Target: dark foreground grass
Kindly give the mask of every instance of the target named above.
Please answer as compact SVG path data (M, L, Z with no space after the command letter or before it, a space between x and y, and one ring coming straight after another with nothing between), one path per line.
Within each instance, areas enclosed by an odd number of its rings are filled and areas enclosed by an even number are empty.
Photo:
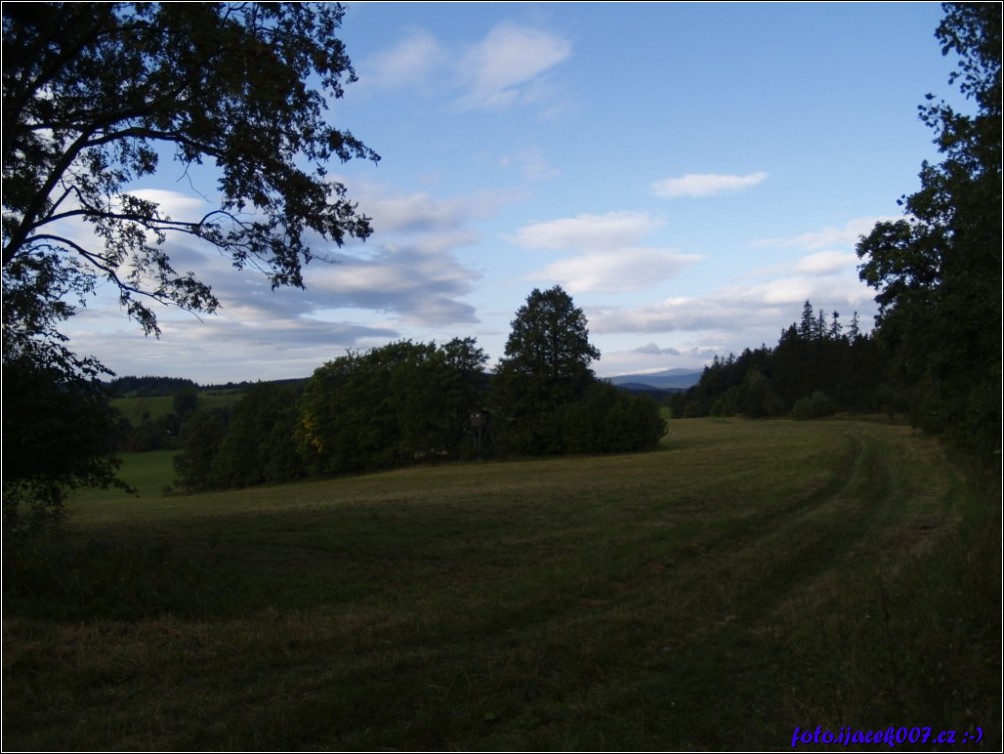
M1000 502L979 496L936 444L901 427L851 422L796 423L695 420L674 422L661 451L642 455L418 468L365 477L190 497L88 495L77 503L65 537L40 558L8 576L4 623L3 746L7 749L562 749L790 749L794 729L921 727L950 730L983 738L967 750L995 750L1000 746Z

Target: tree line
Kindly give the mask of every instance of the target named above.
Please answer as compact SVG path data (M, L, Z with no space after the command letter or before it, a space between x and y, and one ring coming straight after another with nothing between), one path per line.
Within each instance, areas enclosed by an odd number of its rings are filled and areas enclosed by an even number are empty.
M489 358L473 338L456 338L442 345L401 341L364 352L346 354L319 367L304 385L265 383L251 387L231 412L197 410L182 427L183 449L174 464L182 486L190 491L292 481L300 478L372 471L435 460L641 451L655 448L667 429L657 403L649 397L632 395L597 379L588 365L601 354L589 343L585 317L560 286L544 291L534 290L516 316L504 356L494 373L485 372Z
M697 385L669 399L674 416L685 417L742 415L753 418L791 415L796 418L818 418L840 412L866 413L891 412L902 409L903 405L887 379L888 355L874 338L861 332L856 312L845 331L838 312L832 312L828 318L822 309L815 313L811 301L805 301L800 321L784 329L775 347L746 348L739 356L717 357L705 369Z
M939 163L923 162L919 173L921 189L899 200L905 214L901 220L879 223L858 244L861 279L877 290L878 315L876 335L888 352L896 388L908 402L913 424L944 438L972 456L980 466L1001 472L1002 310L1001 279L1002 264L1002 156L1001 3L944 3L944 16L935 33L944 55L957 55L958 63L950 78L967 102L958 108L930 95L919 109L921 120L936 133L934 141L942 157Z

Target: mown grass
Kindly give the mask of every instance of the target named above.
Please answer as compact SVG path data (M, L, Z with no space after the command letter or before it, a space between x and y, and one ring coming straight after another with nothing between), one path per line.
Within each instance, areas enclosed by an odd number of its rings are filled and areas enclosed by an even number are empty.
M980 497L937 444L902 427L844 421L808 423L690 420L674 422L661 450L650 454L414 468L368 476L196 496L160 496L156 463L125 467L144 494L138 499L89 493L75 503L66 535L43 560L21 570L6 597L4 617L4 747L22 749L775 749L790 748L794 728L922 726L984 732L981 750L1000 744L1000 501Z
M170 396L130 396L111 400L111 405L119 411L134 425L139 425L145 417L153 420L174 413L174 398ZM239 391L220 392L216 391L199 391L198 396L198 408L204 410L226 410L232 408L243 396L243 392Z

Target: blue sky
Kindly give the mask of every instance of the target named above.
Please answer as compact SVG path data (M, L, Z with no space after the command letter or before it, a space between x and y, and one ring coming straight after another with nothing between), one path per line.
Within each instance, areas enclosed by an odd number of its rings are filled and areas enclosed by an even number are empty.
M954 61L942 57L933 33L942 11L936 3L744 4L350 3L341 34L360 79L331 107L332 120L382 155L379 165L359 161L333 167L376 230L368 241L329 250L338 264L313 263L306 269L306 290L272 290L254 271L236 272L213 251L169 240L177 270L193 269L214 286L224 308L211 318L161 309L162 338L145 338L104 289L66 328L77 351L96 355L117 374L185 376L202 383L309 376L316 367L342 354L402 339L424 341L473 336L494 360L501 356L514 314L532 289L562 285L587 315L592 341L603 355L593 368L601 376L675 368L700 368L715 355L776 342L781 328L798 319L805 299L848 322L856 310L867 328L875 312L873 293L857 280L854 244L877 220L900 216L897 199L917 189L921 161L937 159L931 133L916 117L926 92L952 99L947 79ZM215 190L210 176L193 191L174 163L165 159L162 173L138 189L178 216L198 211Z

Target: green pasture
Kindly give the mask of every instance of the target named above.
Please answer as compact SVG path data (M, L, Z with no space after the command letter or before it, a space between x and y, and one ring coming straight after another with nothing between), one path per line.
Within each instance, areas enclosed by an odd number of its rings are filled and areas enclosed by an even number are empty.
M793 730L929 726L983 737L966 750L994 750L1000 746L1000 500L981 496L938 444L902 426L850 421L674 420L660 450L646 454L418 467L373 475L189 496L161 494L171 480L170 453L128 457L123 473L142 494L87 492L75 498L63 536L10 571L5 578L3 728L4 749L225 750L570 750L791 749ZM876 751L876 746L800 747Z
M174 398L170 396L132 396L113 399L110 404L118 410L134 425L139 425L145 416L153 420L165 416L174 412ZM243 397L243 392L237 391L226 392L214 391L210 392L200 391L198 395L198 406L199 410L229 409Z

